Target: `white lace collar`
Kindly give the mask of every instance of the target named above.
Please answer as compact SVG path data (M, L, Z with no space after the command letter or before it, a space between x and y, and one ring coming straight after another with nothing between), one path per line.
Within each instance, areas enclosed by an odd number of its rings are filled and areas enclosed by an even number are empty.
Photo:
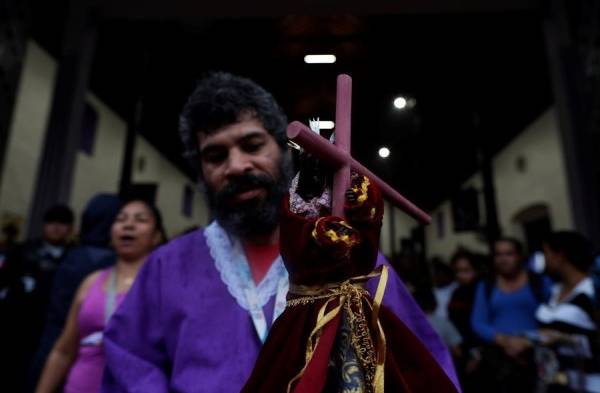
M204 235L206 239L210 254L214 260L216 269L220 272L221 279L226 285L230 294L235 298L240 307L246 310L250 309L245 292L247 288L254 288L259 306L263 307L269 300L273 296L277 293L278 285L281 278L286 278L287 284L287 273L280 256L277 259L272 265L263 280L256 286L251 276L249 266L240 241L227 233L215 220L204 231ZM285 292L288 289L286 283Z

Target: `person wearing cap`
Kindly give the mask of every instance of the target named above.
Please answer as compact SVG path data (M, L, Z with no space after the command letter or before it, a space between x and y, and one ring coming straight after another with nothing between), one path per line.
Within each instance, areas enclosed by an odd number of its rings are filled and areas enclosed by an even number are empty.
M36 352L31 363L27 380L27 386L25 392L33 392L47 357L63 329L70 308L77 290L85 278L95 271L115 264L116 256L110 244L110 234L113 223L122 205L121 200L116 194L100 193L91 198L82 212L79 224L78 244L69 248L55 274L51 291L49 297L44 329Z
M27 242L18 249L17 253L26 293L32 293L41 300L46 299L51 287L54 275L68 247L73 230L74 215L69 207L62 205L56 205L47 210L43 218L42 236L38 239L34 239Z
M0 363L0 377L4 381L13 380L16 387L21 386L25 378L29 362L40 340L54 276L63 259L68 248L73 231L74 215L71 209L64 205L55 205L44 213L41 237L32 239L16 247L7 255L6 262L9 275L6 279L11 293L6 293L3 300L2 333Z

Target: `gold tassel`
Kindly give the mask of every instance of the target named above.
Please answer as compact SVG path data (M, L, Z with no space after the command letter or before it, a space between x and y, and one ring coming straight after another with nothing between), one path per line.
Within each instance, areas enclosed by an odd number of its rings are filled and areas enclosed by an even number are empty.
M340 313L343 307L347 312L351 321L352 340L358 356L366 371L371 370L371 362L375 362L374 372L369 372L367 377L372 393L384 393L384 370L386 351L386 344L385 335L378 317L388 279L388 269L386 265L381 265L367 275L353 277L339 284L330 284L325 287L314 287L290 285L290 293L301 296L287 301L287 307L309 304L321 299L328 299L321 307L318 313L316 323L307 340L304 366L296 376L289 381L287 391L291 393L292 385L302 377L316 350L323 328ZM376 337L376 348L374 348L362 309L362 298L368 299L368 293L363 286L365 282L378 276L380 277L373 303L367 302L372 311L371 325ZM330 311L326 310L335 299L339 299L339 304ZM352 308L352 304L356 305L358 314Z

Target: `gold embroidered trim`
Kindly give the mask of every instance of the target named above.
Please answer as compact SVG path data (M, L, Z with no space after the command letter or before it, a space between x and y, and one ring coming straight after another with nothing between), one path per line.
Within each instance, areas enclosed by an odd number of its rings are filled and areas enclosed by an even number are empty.
M291 307L310 304L318 300L328 299L319 310L316 323L309 336L305 354L305 365L296 376L289 381L287 391L291 393L292 385L302 377L317 347L323 328L344 309L349 319L353 345L365 374L366 383L369 393L384 393L384 369L386 346L385 335L378 317L379 311L387 283L388 273L387 267L382 265L368 275L353 277L339 284L331 284L325 288L317 289L313 287L290 286L290 293L301 296L287 301L287 306ZM363 285L369 278L380 277L375 296L371 305L368 292ZM374 344L364 310L363 299L372 311L371 325L377 342ZM335 299L339 299L339 304L331 310L327 311L328 307Z

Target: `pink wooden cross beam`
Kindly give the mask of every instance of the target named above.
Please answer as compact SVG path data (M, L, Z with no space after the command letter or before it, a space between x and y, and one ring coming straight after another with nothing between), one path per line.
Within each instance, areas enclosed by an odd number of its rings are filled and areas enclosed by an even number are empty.
M311 131L307 126L297 121L290 123L287 129L287 137L300 146L306 151L318 158L324 163L335 169L332 193L332 214L343 218L343 208L345 197L345 192L350 184L350 170L354 169L358 173L368 177L378 185L386 199L420 222L426 224L431 223L431 217L353 158L350 153L351 135L351 101L352 81L349 75L339 75L337 81L336 121L335 136L335 145Z

